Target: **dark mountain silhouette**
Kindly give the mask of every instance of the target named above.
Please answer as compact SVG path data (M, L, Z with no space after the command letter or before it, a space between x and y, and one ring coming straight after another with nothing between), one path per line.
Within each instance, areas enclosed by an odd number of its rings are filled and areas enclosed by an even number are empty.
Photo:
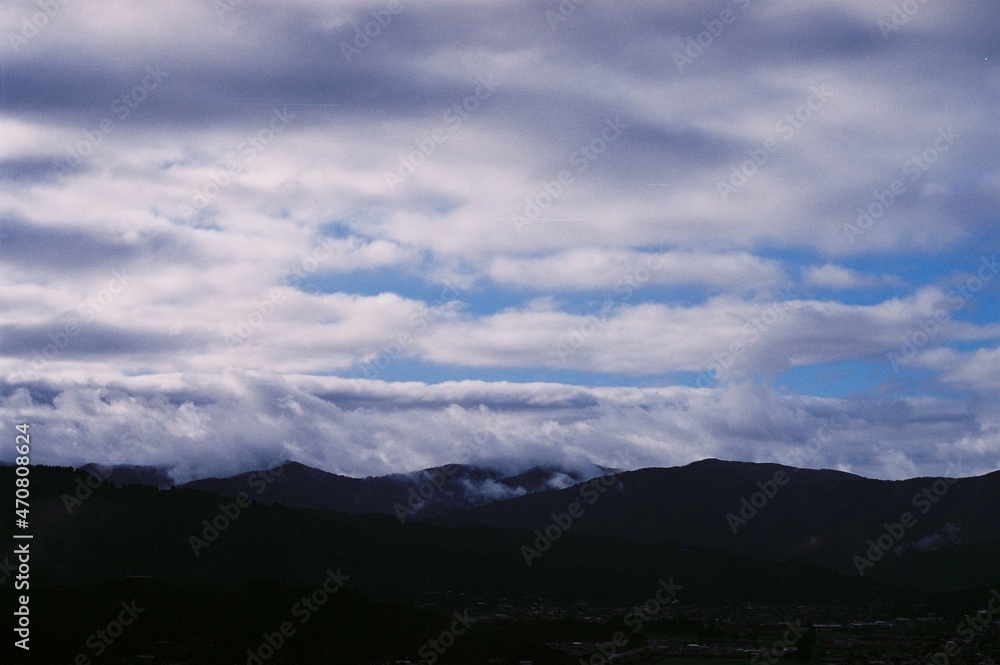
M873 480L838 471L801 469L779 465L720 461L712 459L674 468L653 468L616 474L617 484L592 505L574 525L575 533L612 536L647 542L670 540L778 561L807 561L857 573L853 555L865 556L869 538L876 541L908 511L914 522L893 542L886 560L931 553L960 545L989 547L1000 539L1000 471L978 477L955 479L916 478L900 481ZM551 514L565 511L581 489L574 487L456 511L434 518L435 523L451 525L481 524L509 528L535 528L551 521Z
M120 488L106 483L90 492L78 492L80 475L69 468L33 467L32 571L49 585L99 584L107 580L140 577L174 583L211 584L237 588L254 580L287 585L313 585L329 567L339 567L351 577L351 587L375 599L418 604L443 597L486 599L538 597L565 604L581 600L602 605L621 606L650 597L662 579L672 578L683 586L686 602L766 600L781 602L838 598L855 601L896 592L812 566L766 562L715 550L685 547L674 542L638 543L617 538L581 535L565 529L544 544L536 531L479 526L449 527L420 522L402 524L388 515L355 515L248 503L241 509L234 499L187 488L163 491L135 485ZM0 489L14 486L11 467L0 467ZM536 548L541 555L526 560L524 547Z
M406 518L431 516L454 510L573 485L605 472L596 466L591 475L577 470L565 470L552 467L536 467L516 475L495 469L463 465L453 465L431 468L412 473L363 478L352 478L315 469L296 462L286 462L273 470L254 471L227 478L208 478L188 483L184 486L231 497L245 491L260 503L281 503L290 507L322 509L357 514L378 513Z
M538 467L514 476L494 469L458 465L380 477L348 478L288 461L279 471L256 471L224 479L207 479L191 482L185 487L233 497L242 492L258 503L355 514L380 513L411 522L421 520L448 527L484 526L531 531L547 527L577 500L581 513L569 529L574 536L601 536L648 543L668 542L688 547L701 547L769 561L818 565L855 577L865 576L909 588L936 591L996 583L1000 578L995 562L1000 554L1000 472L963 479L918 478L899 481L872 480L840 471L801 469L774 464L731 462L709 459L681 467L644 469L604 476L610 486L599 493L591 487L600 481L558 469ZM595 500L580 501L587 487Z
M888 554L865 577L813 564L793 548L779 562L659 537L680 523L694 530L686 542L713 533L707 521L724 521L733 496L785 467L708 462L675 469L651 469L596 478L571 488L543 491L439 516L448 525L376 514L356 514L261 504L189 488L162 490L136 483L87 485L84 470L38 466L31 467L31 599L40 662L71 662L95 632L131 598L148 614L107 652L108 662L156 656L163 662L254 662L246 653L275 631L328 575L346 576L346 585L306 624L296 624L296 636L274 662L322 662L369 663L414 660L420 647L444 632L455 609L472 608L488 617L500 603L514 613L541 606L563 608L582 618L593 608L613 608L608 623L575 620L482 621L441 660L442 665L530 660L541 665L568 665L577 661L550 647L553 642L606 641L631 610L669 582L676 586L677 609L651 626L689 640L717 637L705 608L730 614L734 608L780 607L780 618L800 616L811 607L860 608L883 606L890 612L945 611L961 614L978 609L997 585L1000 543L986 538L991 531L977 513L995 502L997 474L958 481L901 541L900 555ZM833 524L825 533L864 537L883 511L898 520L896 500L912 501L910 491L934 484L932 479L886 483L833 472L795 472L745 526L793 542L805 528ZM13 606L14 540L0 548L0 606ZM302 492L302 500L330 475L297 464L279 475ZM277 480L255 491L263 476L241 478L250 499L278 489ZM0 466L0 493L14 494L15 469ZM941 536L920 536L919 525L931 531L936 523L953 524ZM10 635L14 615L5 611L0 626ZM11 510L0 524L12 533L14 516ZM502 527L468 523L487 519L504 523ZM768 510L781 518L769 527ZM547 471L528 474L546 482ZM964 533L984 536L961 541Z
M146 485L163 489L170 487L174 482L167 467L144 465L111 465L91 463L83 466L79 470L88 474L92 473L98 475L105 481L120 486L132 484Z

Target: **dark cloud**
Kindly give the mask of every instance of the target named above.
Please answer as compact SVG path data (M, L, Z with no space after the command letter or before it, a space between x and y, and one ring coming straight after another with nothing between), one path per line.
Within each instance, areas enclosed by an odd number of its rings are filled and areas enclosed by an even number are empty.
M106 272L110 278L115 270L124 270L134 261L156 254L160 259L183 254L193 258L196 250L174 236L161 233L153 233L131 242L95 228L70 224L51 226L31 223L22 219L9 217L0 221L0 259L29 273L51 271L57 274L72 274L98 270Z
M476 409L481 407L507 412L536 411L554 411L566 409L584 409L598 406L599 402L594 395L583 393L574 395L560 396L539 401L529 399L526 393L519 395L492 394L488 392L449 398L445 397L420 397L412 395L401 395L394 398L384 393L360 394L356 390L342 392L330 391L316 393L316 397L332 403L346 410L361 409L396 410L400 408L424 410L438 410L453 405L466 409Z
M173 335L142 330L121 328L85 322L82 315L68 314L61 320L48 325L32 326L11 324L0 326L0 355L24 358L42 358L47 361L86 358L106 358L121 355L143 355L185 350L192 351L192 344L198 344L190 335ZM84 304L83 313L88 312Z
M793 62L802 66L840 64L856 59L877 57L893 48L881 35L877 23L862 18L842 7L803 5L781 17L754 11L748 12L745 25L737 27L732 40L720 41L721 49L726 55L727 64L743 63L744 66L757 68Z
M5 380L0 382L0 399L11 398L16 391L24 391L32 403L50 407L55 407L55 398L60 394L61 389L43 380L28 381L12 383Z
M0 161L0 180L22 184L47 183L58 180L59 174L52 166L56 156L49 158L25 158L5 160Z
M39 270L51 269L60 272L75 272L119 266L136 258L141 253L138 248L95 230L71 225L49 227L31 223L17 218L6 218L0 225L2 236L0 240L0 260L33 272Z

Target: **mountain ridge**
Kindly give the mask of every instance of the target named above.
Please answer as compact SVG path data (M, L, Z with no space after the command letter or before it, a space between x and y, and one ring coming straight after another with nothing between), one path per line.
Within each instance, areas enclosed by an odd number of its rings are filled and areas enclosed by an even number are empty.
M1000 524L990 517L1000 513L1000 471L958 479L918 477L901 480L873 479L839 470L798 468L776 463L739 462L708 458L677 467L653 467L628 471L596 470L615 481L592 505L583 501L571 527L574 533L652 543L665 541L710 548L769 561L818 565L846 574L859 574L873 556L884 560L873 574L903 576L925 564L918 561L960 548L977 562L984 558L980 550L1000 541ZM182 487L233 497L243 493L257 503L360 515L373 513L393 517L402 523L414 520L450 527L484 526L531 531L548 527L556 516L564 514L594 478L555 467L535 467L511 476L512 471L468 465L447 465L404 474L355 478L326 472L291 460L271 470L252 471L227 478L209 478L189 482ZM887 547L870 549L880 541Z
M226 478L207 478L184 483L183 487L207 491L231 497L253 485L259 490L261 478L268 485L266 495L262 490L254 499L267 503L281 503L291 507L330 510L355 514L378 513L390 515L425 516L440 514L457 508L473 506L555 488L590 479L587 473L551 466L536 466L515 474L491 467L455 464L428 468L413 472L358 478L331 473L293 461L287 461L269 470L250 471ZM595 467L595 473L604 470Z

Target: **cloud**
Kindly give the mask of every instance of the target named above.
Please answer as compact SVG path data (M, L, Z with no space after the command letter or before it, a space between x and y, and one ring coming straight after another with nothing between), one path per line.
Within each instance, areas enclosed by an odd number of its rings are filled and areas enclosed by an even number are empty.
M519 1L407 3L379 24L368 1L240 3L223 12L208 2L67 3L41 25L36 1L18 0L1 5L3 78L0 160L0 372L11 418L20 406L46 419L59 456L80 461L110 460L110 441L144 423L163 445L133 444L136 460L191 464L181 472L242 468L298 455L324 468L358 472L479 459L476 449L449 448L434 437L461 439L488 421L494 457L616 464L609 440L625 451L621 466L682 461L708 455L797 460L890 475L938 468L961 451L980 463L995 437L997 318L985 294L954 309L953 272L996 250L997 171L995 2L927 3L900 25L892 24L893 3L839 0L806 7L724 0L585 5L553 25L542 8ZM848 362L874 374L943 311L948 323L913 351L886 400L813 402L831 389L814 379L787 396L769 388L786 372ZM838 440L846 452L825 456L794 448L821 403L852 423ZM542 373L582 385L513 383ZM399 377L398 383L337 382L336 376ZM662 392L592 386L667 383ZM493 382L433 383L441 377L491 377ZM714 22L724 8L734 13L721 32ZM257 371L270 388L242 382Z
M963 163L988 163L988 83L977 68L964 68L950 83L965 102L959 111L923 87L897 85L896 68L918 71L922 60L910 48L916 34L951 54L976 49L987 37L976 20L989 10L976 2L936 26L926 22L939 11L921 11L898 41L880 38L877 13L842 1L823 9L797 13L751 8L682 76L673 76L672 56L718 12L695 2L666 9L639 5L619 28L610 28L601 11L581 11L554 36L542 15L514 2L486 8L480 3L453 3L436 8L408 6L350 63L341 50L371 18L368 8L304 3L279 7L243 7L221 20L210 7L186 2L169 12L152 4L111 15L83 8L65 10L76 28L56 59L44 47L67 29L57 21L8 59L8 112L40 119L62 132L75 126L76 141L109 114L119 127L88 160L100 168L100 152L169 127L172 143L221 165L226 147L213 140L228 133L255 131L274 107L285 104L297 113L295 139L269 148L269 161L295 150L294 170L317 169L330 175L303 189L316 204L391 204L396 225L382 226L391 240L453 254L478 254L497 244L523 251L574 249L578 243L622 247L735 243L747 248L760 241L846 253L878 247L924 246L935 239L952 244L978 224L955 208L959 198L921 197L922 185L960 183ZM628 125L617 142L581 171L544 216L585 220L571 229L521 235L497 221L517 212L563 169L575 170L569 157L597 135L605 118L618 114ZM841 228L900 172L908 156L925 150L946 118L960 134L959 145L907 188L884 221L852 243ZM392 196L383 177L434 128L445 126L445 111L468 95L484 72L495 73L499 90L417 169L403 194ZM142 67L161 62L170 75L126 120L119 121L109 106L141 81ZM771 136L782 146L736 194L721 201L715 187ZM774 128L809 99L811 88L826 84L833 97L798 128L785 121L791 137ZM428 41L425 31L439 25L464 25L463 34ZM124 26L149 38L117 39L114 53L103 46ZM430 202L438 223L413 223ZM623 56L609 61L593 49L598 42ZM30 2L9 8L17 18L36 10ZM263 42L285 46L265 56L254 45ZM953 34L955 24L964 26L963 40ZM594 87L595 78L609 82L607 90ZM433 202L452 202L446 213ZM542 101L550 113L533 113ZM518 27L497 33L496 24ZM864 109L850 100L867 98Z
M896 478L909 474L911 463L926 472L965 475L989 469L1000 432L983 429L990 417L988 410L970 411L959 402L933 399L823 399L784 395L760 386L742 384L714 390L687 388L584 388L554 384L501 384L466 382L436 385L327 378L234 374L229 376L141 377L104 386L38 384L36 393L6 385L0 393L0 418L28 420L37 439L36 463L79 465L87 461L164 465L179 482L196 476L228 474L269 465L290 458L334 472L358 476L411 471L445 463L504 464L515 473L539 464L591 470L593 464L625 469L682 464L707 457L781 462L818 468L838 468L877 477ZM980 452L940 449L958 439L981 442ZM570 393L586 394L590 405L585 407L553 397ZM355 393L353 402L334 400L329 395Z
M495 480L491 479L486 479L480 482L476 482L470 479L462 479L462 483L468 496L474 497L474 503L484 503L513 498L525 495L528 491L522 487L511 487Z
M951 388L968 390L980 395L1000 395L1000 388L997 384L996 377L1000 367L1000 346L989 346L969 352L963 352L947 348L914 349L913 355L907 358L909 366L931 370L940 381Z
M0 240L0 259L18 267L21 273L72 274L126 264L146 255L158 253L167 254L192 250L165 234L151 234L140 240L100 229L83 228L69 223L59 226L32 224L20 219L3 219L0 223L4 235Z
M874 288L881 286L901 286L902 282L897 278L887 275L879 276L861 273L842 266L829 263L820 266L811 266L803 271L803 283L809 286L834 289L851 289Z
M26 327L5 325L0 327L0 354L28 359L34 353L44 358L49 355L114 357L120 355L133 355L142 358L146 353L172 351L191 350L191 340L157 331L137 329L118 329L107 326L68 321L64 326L42 326ZM40 347L40 341L45 343Z
M512 309L485 317L443 320L420 341L423 357L436 362L473 366L544 366L620 374L660 374L673 371L702 371L712 368L725 376L731 372L772 373L792 366L870 358L898 350L899 340L916 329L947 302L946 294L932 287L911 298L889 300L870 306L847 305L833 301L794 300L753 302L722 296L689 307L644 303L629 306L610 299L583 315L553 309ZM955 322L934 340L937 345L953 339L994 340L1000 332L1000 327Z
M524 287L535 287L542 284L551 289L581 289L612 290L623 295L647 284L687 285L696 284L713 289L747 291L773 289L782 283L785 274L777 262L765 260L747 253L714 254L703 252L666 252L612 251L580 248L542 257L503 257L494 259L489 269L489 276L497 282Z
M960 527L949 522L945 524L942 529L930 535L924 536L915 542L902 545L901 549L905 551L907 549L916 549L922 551L936 551L947 545L961 542Z

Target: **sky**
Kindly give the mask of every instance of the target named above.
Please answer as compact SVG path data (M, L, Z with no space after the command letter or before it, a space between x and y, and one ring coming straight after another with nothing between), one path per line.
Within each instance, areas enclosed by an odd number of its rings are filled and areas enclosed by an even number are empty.
M1000 7L994 0L824 0L519 1L511 0L282 0L117 1L13 0L0 5L0 423L10 439L0 460L13 461L14 424L29 422L34 464L122 463L167 465L177 479L236 473L289 459L353 477L402 472L448 463L633 468L682 465L707 457L838 469L876 478L979 474L1000 468L999 145Z

